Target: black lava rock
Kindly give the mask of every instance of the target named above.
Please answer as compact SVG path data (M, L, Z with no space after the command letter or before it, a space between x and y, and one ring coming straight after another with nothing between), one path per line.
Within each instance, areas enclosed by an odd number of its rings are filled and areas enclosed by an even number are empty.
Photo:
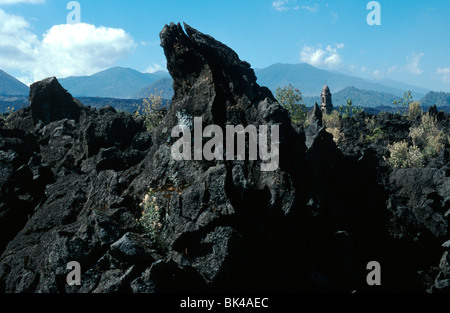
M386 165L387 145L405 138L416 121L396 114L371 115L363 113L340 120L341 142L337 145L323 123L323 115L317 106L309 116L310 125L306 128L292 126L288 112L280 106L267 88L257 85L254 69L227 46L187 25L171 24L165 26L160 35L169 71L174 81L174 98L160 126L146 131L142 121L110 107L97 110L82 105L61 87L54 77L31 85L29 107L10 114L7 125L0 126L0 292L99 293L126 292L327 292L449 292L449 271L450 165L448 153L444 151L425 167L393 170ZM278 166L274 171L261 171L264 160L174 160L170 149L177 139L170 135L174 127L183 123L193 132L194 117L202 117L203 127L214 124L224 129L229 125L278 126L279 133ZM382 286L372 287L366 283L367 263L378 260L382 267ZM77 261L81 267L81 286L66 283L68 262ZM449 134L450 116L439 112L436 119L441 127ZM144 209L152 210L146 228L140 222ZM374 129L378 129L383 136L371 141ZM367 119L372 119L373 129L366 128Z

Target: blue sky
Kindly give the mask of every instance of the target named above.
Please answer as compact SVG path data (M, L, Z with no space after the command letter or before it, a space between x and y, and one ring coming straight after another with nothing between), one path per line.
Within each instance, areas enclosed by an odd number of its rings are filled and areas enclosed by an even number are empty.
M81 23L67 25L68 8L66 0L0 0L0 68L27 83L49 76L64 77L74 75L88 75L113 66L130 67L143 72L165 69L165 58L159 43L159 33L166 23L184 21L200 31L211 35L234 49L242 59L247 61L255 68L262 68L277 63L308 63L316 67L371 79L392 79L438 91L450 92L450 0L421 1L417 0L379 0L381 25L368 26L367 16L372 10L367 9L368 0L161 0L133 1L79 0L81 15Z

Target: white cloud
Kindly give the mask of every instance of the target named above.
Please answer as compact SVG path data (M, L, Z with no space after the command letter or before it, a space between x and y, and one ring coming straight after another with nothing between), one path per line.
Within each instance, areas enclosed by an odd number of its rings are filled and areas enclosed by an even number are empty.
M146 70L143 72L148 73L153 73L155 72L164 70L162 66L156 63L151 64L153 65L148 66Z
M8 14L0 8L0 68L7 69L26 69L35 58L36 50L39 45L39 41L36 35L31 32L29 23L23 18L19 16Z
M283 12L291 10L298 10L300 9L307 10L312 13L316 13L320 10L320 5L316 3L315 4L310 6L305 5L299 6L301 5L297 5L297 0L276 0L272 2L272 9L277 10L275 11Z
M309 46L305 46L302 50L300 54L300 57L301 61L309 64L315 66L319 66L323 65L323 58L325 54L325 51L320 48L316 49L313 49L315 48Z
M390 67L387 72L389 74L387 75L391 75L393 72L397 71L398 67L399 66L395 65L391 67Z
M320 5L316 3L312 6L303 6L300 8L305 9L311 12L311 13L315 13L319 11L320 7Z
M36 81L49 76L63 77L81 75L89 75L111 66L120 58L132 53L136 45L130 35L121 29L96 26L84 23L55 25L44 34L42 40L32 33L29 23L22 17L9 14L0 9L0 68L19 70L23 73L22 81Z
M104 27L97 27L93 25L83 23L69 24L55 25L48 31L44 35L39 53L40 64L45 66L38 66L33 75L42 77L53 75L60 77L75 75L89 75L112 65L120 58L129 54L133 51L135 44L132 38L124 30L120 29Z
M424 53L418 53L420 54L412 53L411 55L407 57L407 63L404 69L405 71L415 75L419 75L423 73L423 70L421 69L419 64L420 60L424 55Z
M280 12L287 11L288 9L288 7L286 6L288 2L288 0L276 0L278 1L273 1L272 6L272 8Z
M284 12L290 10L299 10L301 6L297 5L296 4L297 0L277 0L272 2L272 9L273 9L280 12ZM291 4L288 2L291 1Z
M420 66L420 61L421 59L424 55L424 53L411 53L410 55L406 57L406 64L401 66L397 65L393 65L388 69L387 74L390 75L393 73L398 72L407 73L415 75L419 75L423 73L423 71Z
M334 46L328 45L324 50L320 45L316 48L309 46L305 46L300 53L300 57L301 61L317 67L321 67L325 66L331 69L336 68L341 64L342 58L339 54L339 50L341 50L344 48L344 44L335 44Z
M378 69L374 71L372 75L374 76L372 77L378 78L378 79L383 77L383 76L380 70Z
M436 74L438 74L441 78L441 80L445 83L450 83L450 68L439 68L436 70Z
M0 0L0 5L11 5L23 3L34 4L38 4L45 3L45 0Z

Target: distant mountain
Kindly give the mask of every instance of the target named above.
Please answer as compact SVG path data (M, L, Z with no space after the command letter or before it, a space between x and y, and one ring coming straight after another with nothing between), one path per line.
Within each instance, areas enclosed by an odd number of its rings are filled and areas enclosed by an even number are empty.
M160 70L155 72L151 73L153 74L160 77L161 78L165 78L170 76L168 72L166 71L165 71Z
M142 89L137 93L132 96L133 99L147 98L149 95L155 92L155 88L158 92L162 90L162 92L163 99L172 99L172 98L174 94L173 86L173 82L172 78L168 77L161 79Z
M430 90L425 88L420 87L407 84L393 80L389 79L381 79L379 80L367 80L370 82L375 82L387 86L401 90L404 92L410 90L408 91L412 91L412 96L417 100L425 96L426 93L430 92Z
M7 96L28 96L29 94L29 87L18 80L12 76L1 70L0 71L0 95Z
M432 106L436 104L438 107L443 106L450 106L450 93L442 92L428 92L421 100L422 105L425 106Z
M354 105L380 110L392 105L393 101L401 97L404 91L411 90L416 99L420 96L420 101L425 108L435 104L447 112L450 105L450 93L438 92L427 92L426 89L391 80L374 81L353 77L332 71L321 70L307 64L276 64L264 69L255 69L259 84L270 88L275 95L277 86L285 86L290 83L301 90L306 105L310 107L316 102L320 103L320 93L324 83L330 86L335 107L346 105L348 98L352 99ZM89 76L64 78L59 80L63 87L67 89L74 97L81 98L86 104L95 107L110 105L117 109L133 112L137 104L142 103L142 98L146 98L156 90L163 90L163 99L170 100L173 96L173 80L166 71L160 71L150 74L145 74L129 68L115 67ZM25 85L0 69L0 113L5 112L8 106L16 110L28 105L29 88Z
M328 85L334 94L347 87L352 86L359 89L376 91L401 96L407 90L411 90L414 96L418 98L423 97L425 89L408 85L393 81L378 81L368 80L343 74L338 72L322 70L305 63L298 64L275 64L263 69L256 69L255 71L259 84L267 87L275 93L277 88L286 86L290 83L300 90L304 96L320 96L321 91L324 84Z
M20 109L29 105L28 96L0 96L0 114L8 112L12 109L12 110L16 111Z
M337 92L332 94L332 100L334 107L345 106L347 105L347 100L351 98L354 106L371 107L373 108L381 106L393 106L393 101L398 99L399 97L392 94L377 91L360 89L353 87L347 87ZM311 97L305 96L307 97L303 97L305 104L309 107L313 106L315 101L320 105L320 96Z
M395 95L388 93L370 90L366 90L360 89L353 87L347 87L333 95L333 104L337 107L341 105L346 106L348 99L351 99L354 106L370 107L389 106L393 106L393 101L399 99L399 97Z
M123 111L131 113L135 112L137 110L138 106L142 104L142 99L126 99L112 98L90 97L77 97L77 99L84 105L99 109L108 106L112 107L118 111Z
M275 94L277 87L284 87L290 83L299 89L305 97L311 96L318 97L325 82L330 88L332 93L336 94L347 87L352 86L357 89L375 91L401 97L406 90L411 90L416 99L422 98L428 90L419 87L413 86L390 80L374 81L346 75L338 72L322 70L304 63L298 64L275 64L263 69L256 69L255 73L258 79L258 83L263 86L267 86ZM148 97L156 89L163 90L163 99L171 99L173 95L172 80L167 72L161 71L153 73L142 73L132 69L119 67L115 67L89 76L64 78L59 80L62 86L76 97L95 97L129 99L136 99ZM388 104L383 102L383 105L392 105L392 101Z
M409 90L413 91L413 95L417 100L424 96L427 91L426 89L401 83L393 80L383 80L379 82L371 80L367 80L342 74L337 72L318 69L310 65L304 63L302 64L276 64L263 69L256 69L255 71L260 85L268 87L275 95L277 87L283 87L288 85L289 83L300 89L307 106L313 106L315 101L320 102L320 95L322 88L325 83L329 86L333 95L333 101L335 105L345 105L350 97L354 104L368 107L387 106L393 106L392 102L402 96L405 91ZM134 98L145 98L156 90L163 90L163 99L171 99L173 96L172 80L169 76L151 84L132 96Z
M58 79L61 85L66 89L75 97L100 97L126 99L132 98L133 95L142 89L163 77L164 73L143 73L129 68L115 67L95 74L91 76L71 77ZM165 76L169 76L167 72Z
M106 106L110 106L114 108L118 111L122 111L126 112L133 113L137 110L139 106L143 104L143 98L131 99L104 98L96 97L78 97L77 99L83 104L87 106L91 106L93 108L98 108L96 109L102 108ZM163 100L163 107L167 107L170 103L169 100Z

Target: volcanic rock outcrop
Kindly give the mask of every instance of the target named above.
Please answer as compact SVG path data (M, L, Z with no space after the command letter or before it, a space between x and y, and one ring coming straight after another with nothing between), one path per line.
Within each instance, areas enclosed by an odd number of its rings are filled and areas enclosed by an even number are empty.
M280 106L267 88L259 86L253 70L229 47L187 25L171 24L165 26L160 35L170 74L174 81L174 98L162 123L150 132L145 129L142 121L108 107L98 110L83 106L60 86L54 77L32 84L30 92L30 106L11 115L7 123L12 129L0 128L0 292L59 292L63 293L132 292L215 292L388 291L449 291L448 225L450 197L450 171L444 167L391 171L384 167L382 157L375 147L360 147L350 140L345 147L338 147L322 124L322 115L318 107L310 116L310 124L306 129L292 126L287 111ZM170 150L176 139L170 133L176 125L185 125L193 132L194 117L201 117L204 125L217 125L223 129L228 125L279 126L279 168L274 171L261 171L262 160L174 160ZM142 201L152 189L152 199L159 208L158 234L149 234L139 222ZM378 260L382 267L382 286L373 287L366 285L367 263ZM67 263L78 261L82 269L81 286L66 284ZM394 130L407 128L402 120L386 120L381 122ZM350 134L355 131L350 124L343 124Z

